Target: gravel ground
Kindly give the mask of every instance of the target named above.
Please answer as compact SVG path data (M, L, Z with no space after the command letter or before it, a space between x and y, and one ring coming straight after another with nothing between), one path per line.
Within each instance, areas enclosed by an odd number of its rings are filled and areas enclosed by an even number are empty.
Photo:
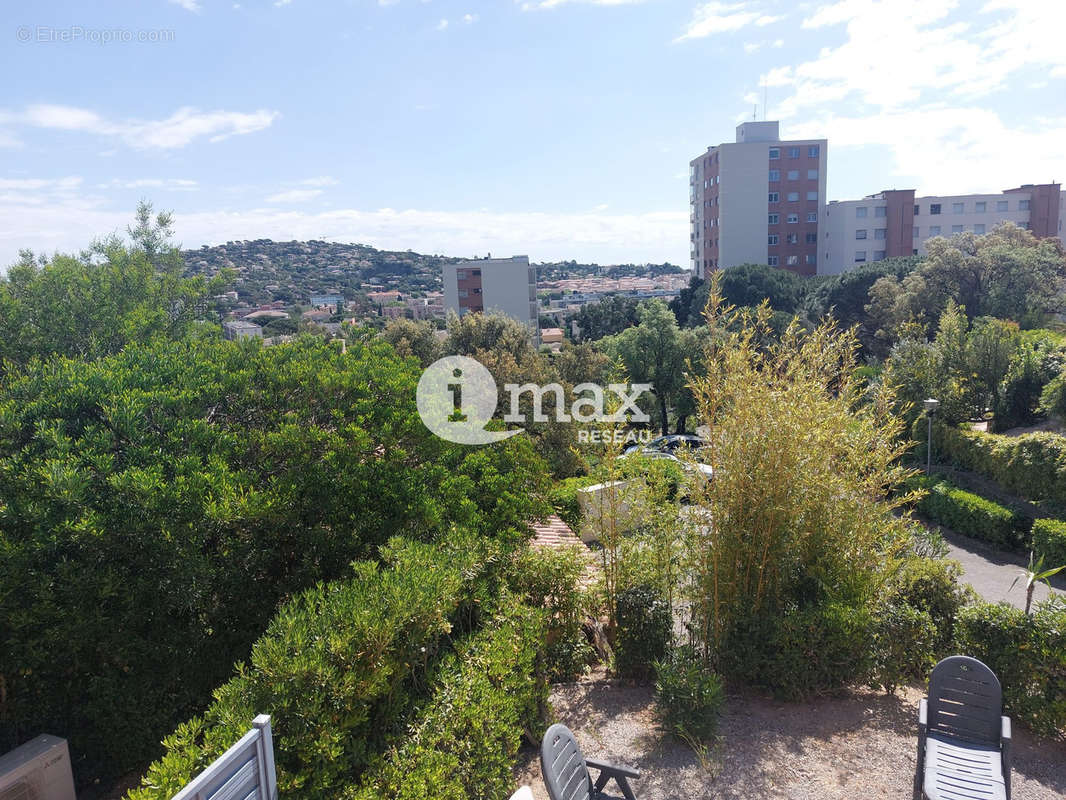
M631 765L643 773L632 785L639 800L671 800L683 798L814 800L870 798L910 798L915 763L917 703L924 691L904 687L896 696L860 689L801 703L782 703L754 693L730 694L722 720L719 745L701 759L692 749L662 734L655 723L652 688L615 685L599 675L579 683L555 686L552 697L556 718L572 729L586 755ZM1036 739L1015 724L1013 790L1014 800L1059 800L1066 796L1066 743ZM516 784L531 785L536 800L548 800L541 777L538 755L529 747L516 770Z

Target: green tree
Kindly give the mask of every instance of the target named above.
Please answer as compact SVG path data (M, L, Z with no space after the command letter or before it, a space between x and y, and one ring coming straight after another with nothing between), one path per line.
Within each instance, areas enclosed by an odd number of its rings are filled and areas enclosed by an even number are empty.
M54 354L93 359L117 353L129 344L160 338L175 340L184 338L202 311L207 297L228 278L224 273L210 283L201 277L183 278L183 262L177 249L168 243L171 221L169 214L161 213L153 219L151 206L143 202L138 206L136 226L129 229L133 241L128 245L113 236L96 242L79 256L57 255L48 260L36 259L26 250L0 281L0 361L22 366L34 358Z
M440 357L441 343L436 334L436 328L429 322L404 319L394 319L387 324L381 336L402 356L415 356L423 367L427 367Z
M619 295L613 295L595 303L584 305L573 319L577 323L582 341L594 341L620 332L638 323L638 299Z
M686 353L683 349L682 340L676 319L664 302L654 299L642 305L639 311L639 325L630 328L604 342L605 350L622 364L631 382L652 384L657 406L659 428L664 435L669 433L669 408L677 403L678 396L685 386L684 368Z

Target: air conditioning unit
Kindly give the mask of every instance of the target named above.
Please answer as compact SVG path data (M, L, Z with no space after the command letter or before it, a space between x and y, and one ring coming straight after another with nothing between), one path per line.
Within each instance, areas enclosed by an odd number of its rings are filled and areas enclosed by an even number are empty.
M45 733L0 757L0 800L76 800L70 759L66 740Z

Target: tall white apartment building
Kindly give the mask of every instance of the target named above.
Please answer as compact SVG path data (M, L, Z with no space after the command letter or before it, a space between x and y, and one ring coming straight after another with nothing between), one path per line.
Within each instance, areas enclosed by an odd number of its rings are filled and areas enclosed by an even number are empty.
M992 230L1000 222L1008 221L1030 230L1038 237L1058 237L1062 242L1066 223L1066 195L1057 183L1035 185L1029 184L995 194L981 194L914 197L914 190L891 190L868 196L860 200L830 202L826 209L825 231L822 242L818 274L838 274L861 264L894 257L926 254L926 240L939 236L947 237L964 232L982 234Z
M828 153L826 139L781 140L777 121L749 121L736 127L736 142L715 145L690 162L690 253L693 270L701 278L711 271L747 263L770 264L807 276L818 272L820 232L825 210Z
M522 322L536 335L538 328L538 310L536 290L536 269L530 265L528 256L516 256L506 259L481 259L443 265L444 303L446 309L455 311L459 315L482 311L495 311Z

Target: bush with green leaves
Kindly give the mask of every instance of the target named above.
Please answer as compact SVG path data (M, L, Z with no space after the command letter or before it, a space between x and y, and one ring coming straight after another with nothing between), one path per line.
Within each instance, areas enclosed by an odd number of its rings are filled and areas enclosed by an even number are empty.
M661 723L666 730L685 741L700 743L710 742L717 731L719 716L725 702L725 692L720 676L708 670L705 661L689 646L681 646L670 649L664 658L655 663L656 683L656 707Z
M655 662L663 658L671 639L672 619L669 606L659 590L648 584L642 584L623 589L617 594L616 609L615 672L622 677L640 680L649 680L653 675Z
M575 532L580 531L582 523L582 511L579 499L579 490L596 483L596 479L588 476L578 476L576 477L566 478L555 483L549 493L549 500L556 514Z
M528 537L528 520L543 512L544 468L523 436L478 450L450 444L428 432L414 407L419 368L379 340L354 341L345 353L309 337L277 348L227 342L155 342L91 362L58 358L33 362L0 385L0 628L0 673L4 679L0 752L44 731L68 738L78 780L110 779L159 755L161 736L201 709L266 627L281 602L321 580L342 579L353 559L371 558L393 534L431 542L454 526L489 540L517 543Z
M280 793L289 798L326 798L363 769L403 730L410 712L424 695L425 686L441 657L449 651L451 635L475 627L477 606L488 597L478 584L492 558L471 539L438 546L396 540L384 550L385 567L373 562L356 562L353 577L308 589L282 607L252 649L249 661L238 665L235 676L214 692L215 700L204 713L183 724L164 741L165 755L150 767L140 787L129 792L129 800L166 800L246 733L256 713L271 713Z
M951 426L933 424L933 452L936 459L982 475L996 482L1004 489L1020 497L1036 502L1047 500L1066 505L1066 437L1052 433L1042 432L1011 436L992 434ZM924 441L926 431L923 427L914 433Z
M897 687L909 681L924 678L935 662L940 633L929 612L905 603L887 603L875 609L872 636L873 683L892 693Z
M890 607L905 606L928 615L935 629L932 651L937 656L947 655L953 640L955 621L961 608L974 600L974 593L958 581L962 574L961 566L954 560L912 556L902 559L886 584L885 603Z
M589 555L577 546L567 549L525 547L518 552L508 578L510 588L532 607L547 609L545 644L544 648L545 668L550 681L569 681L583 672L596 654L583 633L583 623L593 612L593 594L582 586Z
M1032 535L1032 549L1037 559L1043 557L1043 564L1050 569L1066 563L1066 522L1052 519L1038 519L1033 522Z
M1049 602L1037 607L1033 616L1009 605L982 603L965 608L960 613L955 631L958 652L977 658L990 667L999 679L1003 688L1006 711L1040 733L1055 736L1066 736L1066 604Z
M916 510L925 517L962 535L981 540L1002 549L1018 549L1027 539L1030 521L1002 505L960 488L943 479L920 476L911 480L910 486L925 490L925 494L916 503Z
M870 609L836 603L827 603L793 610L781 616L753 615L734 621L719 650L717 660L725 674L734 676L754 686L763 688L784 699L799 699L818 691L838 688L868 681L874 669L871 633L876 625Z
M538 655L544 635L543 612L512 604L489 621L483 629L457 644L455 653L447 657L436 674L430 699L401 737L366 774L361 784L330 795L345 800L460 800L504 798L512 791L514 763L523 737L538 742L543 733L548 698L547 683L537 673Z

